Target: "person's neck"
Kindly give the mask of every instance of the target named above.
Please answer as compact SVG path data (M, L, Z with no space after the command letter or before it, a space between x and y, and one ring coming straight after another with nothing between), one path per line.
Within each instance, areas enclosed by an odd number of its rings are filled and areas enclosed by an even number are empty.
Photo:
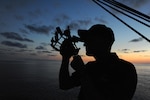
M97 60L95 61L103 61L108 60L110 56L112 53L110 52L106 52L108 53L98 54L93 57Z

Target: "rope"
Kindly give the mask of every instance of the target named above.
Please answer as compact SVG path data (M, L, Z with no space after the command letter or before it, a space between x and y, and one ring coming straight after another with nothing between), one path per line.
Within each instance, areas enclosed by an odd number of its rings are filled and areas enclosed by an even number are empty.
M95 3L113 16L125 25L150 43L150 40L132 27L129 24L126 23L121 19L104 7L104 6L102 6L101 4L104 4L105 5L105 3L103 3L102 1L99 1L99 0L93 0L93 2L95 2ZM100 3L102 3L100 4ZM99 3L98 3L99 2Z

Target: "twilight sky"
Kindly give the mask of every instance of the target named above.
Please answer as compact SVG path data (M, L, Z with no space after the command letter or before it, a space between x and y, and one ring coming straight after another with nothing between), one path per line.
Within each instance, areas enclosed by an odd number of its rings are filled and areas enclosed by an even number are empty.
M119 57L127 60L133 62L146 63L150 63L150 43L149 43L134 32L128 28L116 19L94 3L92 0L1 0L0 3L0 60L22 60L41 59L52 60L61 59L59 53L53 50L50 46L50 40L53 35L54 37L55 27L60 26L63 30L69 25L71 29L72 35L77 35L77 29L87 29L94 24L104 24L109 27L114 31L115 37L115 42L112 48L112 52L116 52L119 56ZM150 0L116 0L145 14L150 16ZM144 35L150 39L150 28L144 26L116 12L112 11L113 13L121 18L126 22L132 26ZM79 54L82 55L83 59L88 60L87 56L85 56L85 52L84 47L80 42L76 45L83 49L81 49ZM149 26L150 22L146 22Z

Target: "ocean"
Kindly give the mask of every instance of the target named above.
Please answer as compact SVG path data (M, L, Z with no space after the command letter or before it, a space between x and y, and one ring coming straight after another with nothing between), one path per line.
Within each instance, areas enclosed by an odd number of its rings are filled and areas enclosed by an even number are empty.
M42 61L38 60L36 61L0 61L0 100L13 100L11 99L18 100L77 100L78 92L79 92L79 88L74 88L67 91L64 91L59 89L58 78L59 70L61 62L59 61ZM150 64L137 64L139 65L135 65L138 75L138 82L136 91L133 100L150 100Z

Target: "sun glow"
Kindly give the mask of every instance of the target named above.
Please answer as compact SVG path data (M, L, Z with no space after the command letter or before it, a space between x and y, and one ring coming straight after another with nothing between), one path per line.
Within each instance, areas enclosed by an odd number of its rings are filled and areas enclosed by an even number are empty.
M128 54L127 52L127 54L123 53L117 53L118 57L121 59L123 59L132 63L150 63L150 56L147 55L146 57L146 55L142 53L138 54L132 53ZM83 61L86 63L90 61L95 61L94 57L90 56L81 56ZM62 58L61 56L57 56L52 58L54 59L52 60L60 60L61 62ZM71 57L70 62L72 59Z
M143 53L138 54L140 53L137 54L133 53L129 54L118 54L119 56L119 58L126 60L133 63L150 63L150 56L147 55L147 56Z

